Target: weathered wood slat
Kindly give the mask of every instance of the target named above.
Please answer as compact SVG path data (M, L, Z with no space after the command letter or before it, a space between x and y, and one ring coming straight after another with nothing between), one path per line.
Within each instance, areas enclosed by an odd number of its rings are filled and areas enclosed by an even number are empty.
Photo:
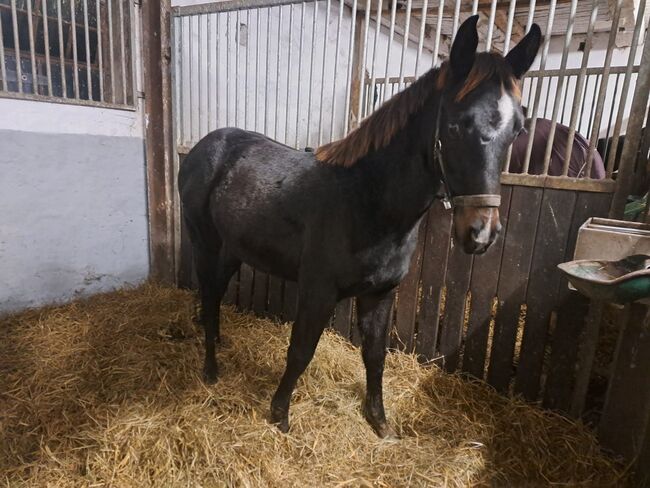
M240 268L240 277L238 297L238 305L240 309L247 311L251 309L252 305L252 297L254 273L253 269L248 264L242 264Z
M265 273L255 269L254 272L253 289L252 308L255 313L261 315L265 315L267 311L268 285L269 276Z
M527 309L525 326L516 377L515 391L522 394L529 401L537 400L540 387L540 379L552 310L556 302L561 278L561 274L556 265L564 261L566 250L567 238L571 224L573 212L576 202L576 193L572 191L545 189L542 200L527 291L526 300Z
M499 300L487 381L502 393L508 391L513 365L513 357L521 306L525 301L526 287L534 244L538 211L542 196L543 190L539 188L523 187L513 187L510 211L506 233L501 271L497 292Z
M575 369L579 346L584 324L584 319L588 311L588 301L577 293L568 290L568 281L561 277L558 297L557 320L553 335L550 339L550 356L544 389L544 406L557 410L568 411L571 403L575 376ZM565 261L572 260L579 227L590 217L602 217L607 215L612 198L611 194L597 193L579 193L577 199L565 254Z
M333 328L343 337L347 339L351 339L351 321L352 303L352 299L346 299L340 302L339 302L335 310L333 325Z
M451 212L445 210L441 202L435 201L428 214L428 220L426 236L425 249L423 256L421 277L422 297L420 308L417 319L417 336L415 342L415 351L424 361L433 359L436 355L436 343L438 335L441 294L445 280L448 252L450 242L451 220Z
M629 313L620 335L616 351L612 378L611 378L599 427L599 436L603 445L631 460L639 454L645 441L644 437L650 421L650 314L647 306L635 303L629 306Z
M283 280L275 276L269 275L268 288L268 315L273 318L280 319L282 315L283 286Z
M416 313L419 295L419 287L424 245L426 240L427 222L428 218L423 218L420 223L418 234L418 242L410 263L409 271L402 281L399 286L399 300L397 304L395 327L396 334L393 346L407 352L413 352L414 341Z
M472 267L472 256L464 252L459 244L452 241L448 259L445 284L447 291L445 310L441 323L439 351L443 358L445 369L450 372L456 371L459 361L465 315L466 303Z
M487 250L485 254L474 258L470 287L471 299L471 305L463 358L463 370L476 378L483 379L485 372L485 362L488 345L489 327L492 314L492 302L496 295L502 256L512 193L512 186L502 186L502 202L500 210L500 216L504 234Z
M283 307L282 320L289 322L294 321L296 316L297 306L298 293L297 283L293 281L285 281L285 287L284 294Z

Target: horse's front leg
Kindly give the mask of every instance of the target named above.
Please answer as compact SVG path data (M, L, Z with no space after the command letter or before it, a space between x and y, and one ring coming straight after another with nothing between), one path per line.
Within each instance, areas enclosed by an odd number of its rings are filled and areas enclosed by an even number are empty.
M302 280L299 284L297 317L293 326L287 356L287 362L285 371L271 404L271 421L277 425L280 431L287 432L289 428L288 416L291 396L298 379L313 358L318 342L336 304L337 292L334 286Z
M395 431L387 424L383 403L382 382L386 351L386 343L387 331L394 295L394 289L389 292L380 294L365 295L357 298L357 304L359 319L359 326L362 338L362 355L366 370L367 389L364 410L366 418L380 438L397 437Z

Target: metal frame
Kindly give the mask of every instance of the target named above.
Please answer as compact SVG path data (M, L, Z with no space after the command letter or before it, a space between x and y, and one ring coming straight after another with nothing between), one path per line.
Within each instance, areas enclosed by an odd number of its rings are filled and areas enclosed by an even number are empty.
M48 0L28 0L26 6L28 45L20 45L20 33L22 25L18 21L18 12L16 0L12 0L10 5L0 10L0 15L5 15L10 8L14 46L13 50L0 44L0 72L2 79L0 86L0 98L18 99L126 110L135 110L137 104L135 51L134 40L136 33L134 3L130 1L125 7L124 0L107 0L105 16L100 0L74 0L70 2L70 16L63 15L63 6L61 0L49 0L57 12L48 16ZM17 89L10 91L6 76L6 60L9 51L16 60ZM26 93L21 61L29 58L32 76L32 93ZM70 32L72 48L72 58L68 59L64 53L64 23L76 26ZM51 24L57 26L59 56L51 56ZM61 94L55 94L53 87L54 62L59 64ZM115 65L118 61L121 81L121 92L117 98L115 91ZM73 96L68 96L69 85L66 74L68 65L72 65ZM41 89L38 80L42 65L47 84ZM96 62L91 62L92 39L96 39ZM96 10L96 25L91 25L89 11L93 6ZM41 54L37 53L37 45L43 45L45 52ZM81 81L86 83L86 94L81 93ZM78 47L85 51L84 59L79 58ZM93 84L93 72L98 74L98 84ZM115 36L113 25L120 23ZM119 60L115 59L114 50L120 53ZM105 87L105 77L110 77L110 83ZM82 81L80 68L86 71ZM126 28L131 32L127 39ZM38 25L42 26L36 31Z

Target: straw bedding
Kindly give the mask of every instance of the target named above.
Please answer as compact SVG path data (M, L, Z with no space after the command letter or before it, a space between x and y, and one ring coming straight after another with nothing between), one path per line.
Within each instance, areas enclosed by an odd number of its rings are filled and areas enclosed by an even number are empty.
M101 295L67 305L31 311L0 319L0 482L10 486L268 486L272 487L305 486L621 486L625 484L625 469L602 454L592 434L579 425L492 392L489 388L431 368L421 368L413 356L397 353L388 356L385 377L385 397L388 416L402 438L398 441L379 441L363 418L361 408L365 379L360 353L333 333L324 334L312 363L300 381L292 402L290 434L284 435L267 423L268 403L284 367L289 327L223 308L222 333L226 340L219 350L220 381L208 387L200 379L203 349L202 334L193 323L194 299L190 293L148 284L138 288Z

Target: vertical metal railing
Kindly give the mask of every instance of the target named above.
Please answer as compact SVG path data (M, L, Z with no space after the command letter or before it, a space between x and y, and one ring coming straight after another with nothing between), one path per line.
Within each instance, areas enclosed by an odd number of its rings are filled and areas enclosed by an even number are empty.
M69 103L87 104L109 107L134 107L136 102L135 89L135 59L133 52L135 29L133 1L127 0L11 0L0 4L0 97L47 100L54 99L65 99Z

